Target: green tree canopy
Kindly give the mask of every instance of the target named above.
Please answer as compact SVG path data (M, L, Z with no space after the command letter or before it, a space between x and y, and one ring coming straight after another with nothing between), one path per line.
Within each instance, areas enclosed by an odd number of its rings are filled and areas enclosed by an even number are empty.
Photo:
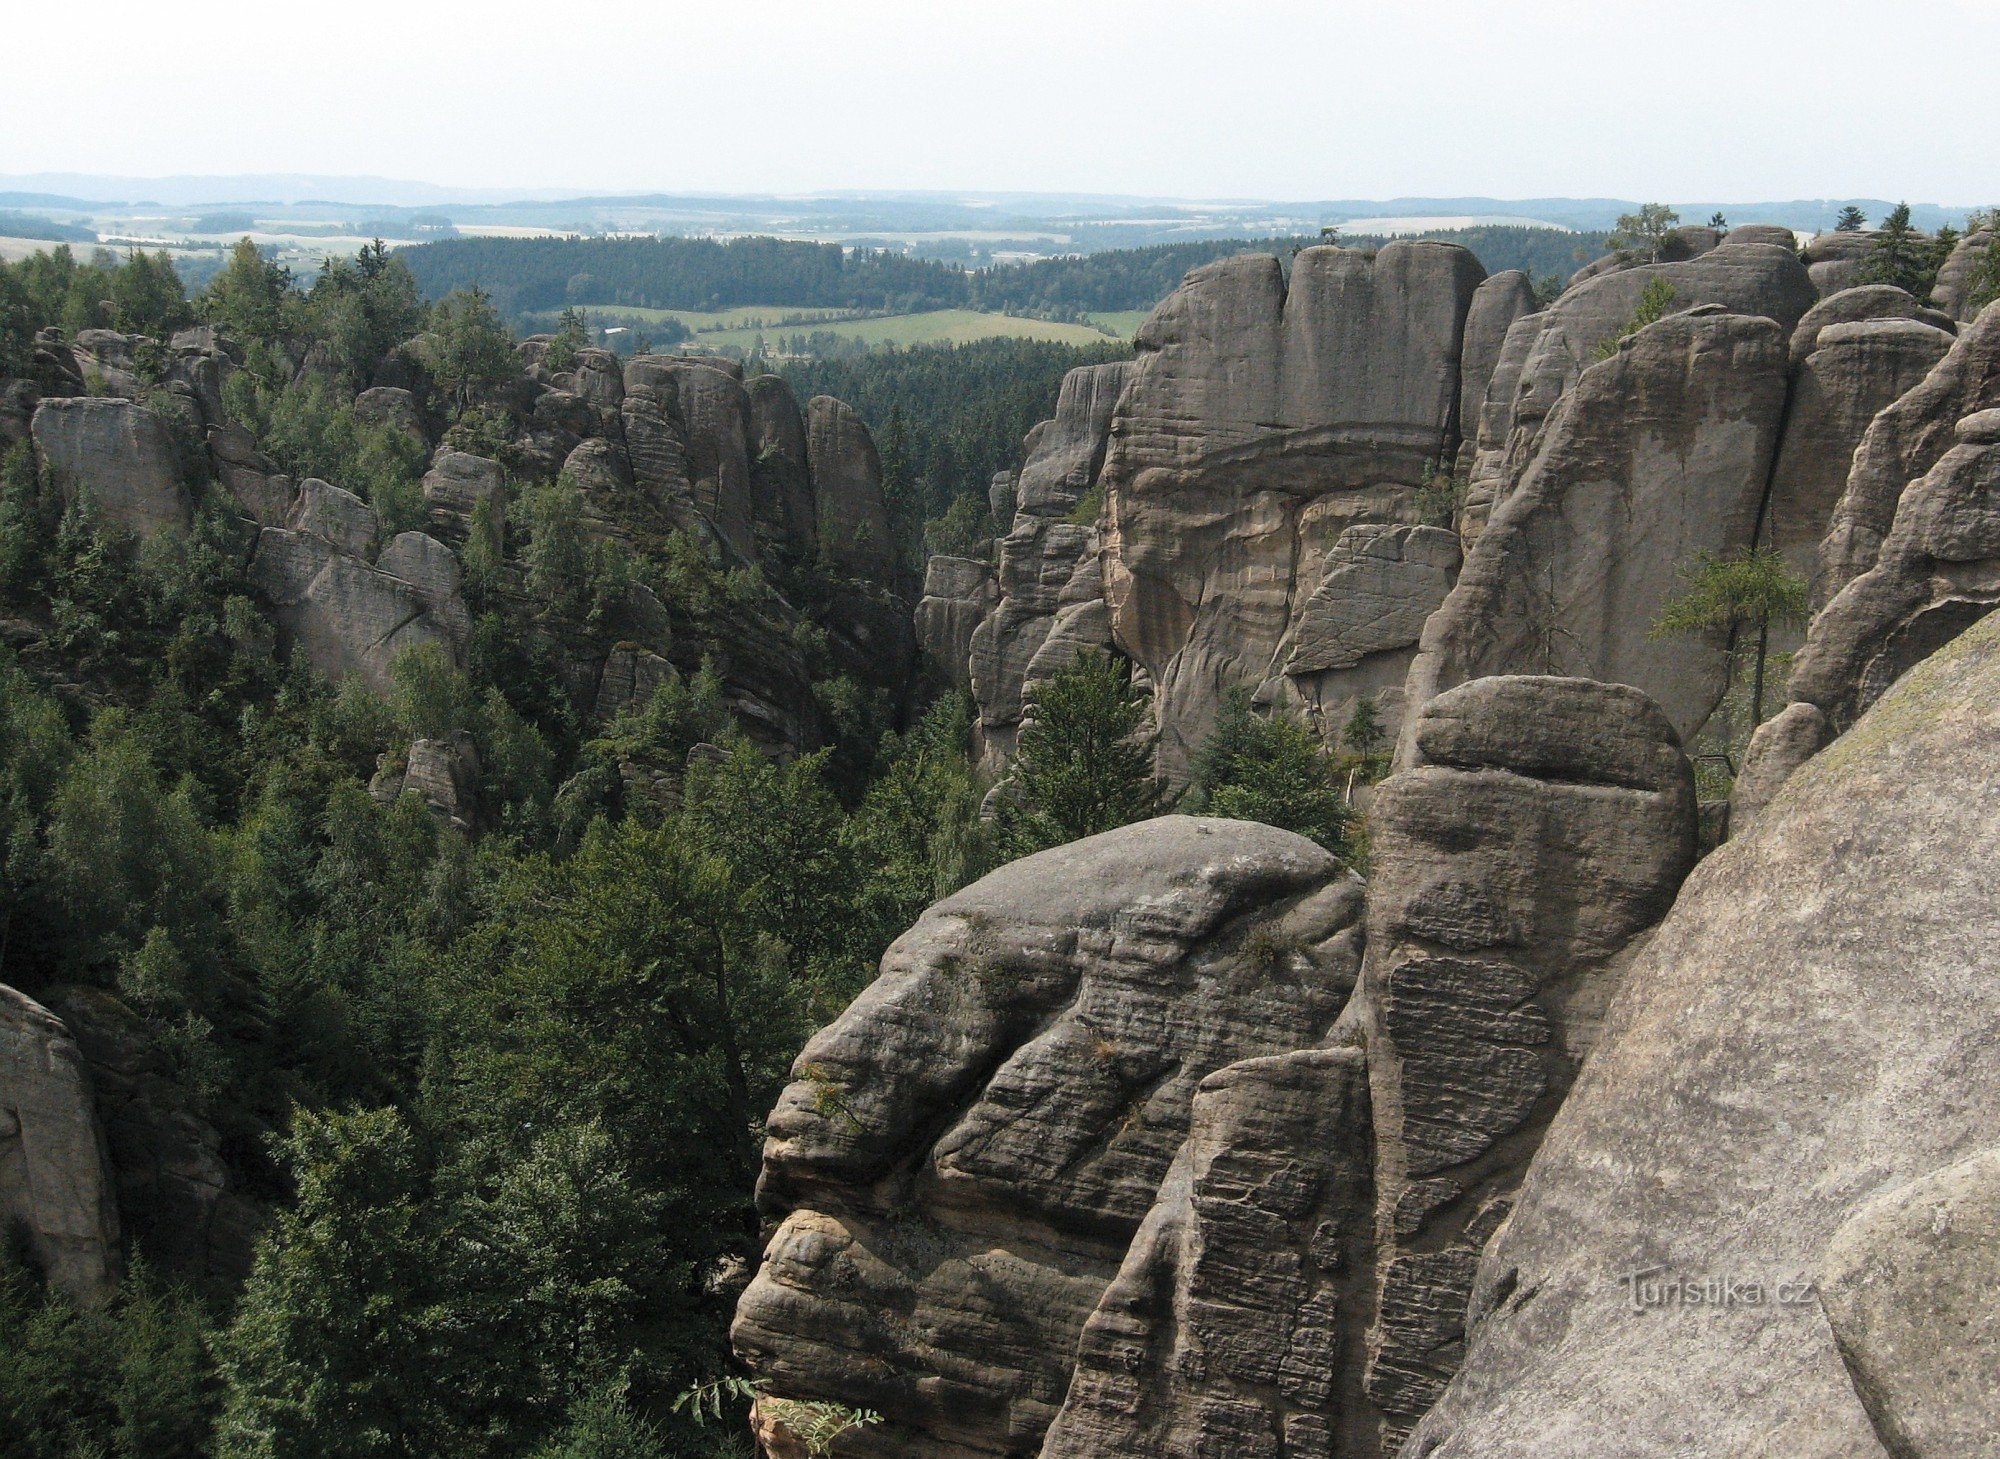
M1153 770L1154 739L1146 697L1131 685L1120 660L1095 649L1082 651L1071 664L1034 688L1020 733L1015 764L998 802L1000 837L1008 855L1018 857L1160 814L1165 793Z
M1288 715L1257 715L1246 691L1229 694L1214 729L1194 757L1192 780L1196 807L1208 814L1264 823L1293 831L1340 855L1345 852L1352 817L1331 758L1313 730Z

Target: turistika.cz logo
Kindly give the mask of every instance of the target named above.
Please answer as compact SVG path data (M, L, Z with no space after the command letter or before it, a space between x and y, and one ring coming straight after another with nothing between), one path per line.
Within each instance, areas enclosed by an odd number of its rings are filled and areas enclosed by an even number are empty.
M1679 1308L1721 1310L1809 1304L1817 1298L1816 1285L1804 1275L1767 1280L1726 1275L1669 1275L1664 1265L1622 1274L1615 1280L1624 1291L1631 1310L1638 1312Z

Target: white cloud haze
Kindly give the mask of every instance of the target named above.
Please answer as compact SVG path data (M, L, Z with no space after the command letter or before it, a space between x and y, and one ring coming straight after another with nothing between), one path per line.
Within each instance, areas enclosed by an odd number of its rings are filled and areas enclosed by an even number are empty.
M911 188L1076 191L1299 199L1474 194L1736 199L1863 195L1970 204L2000 196L2000 92L1981 73L2000 48L2000 4L1990 0L1680 0L1676 3L1281 0L1002 0L976 5L938 0L659 0L633 5L342 0L332 5L15 3L3 23L17 60L0 95L0 172L372 174L464 186L736 191Z

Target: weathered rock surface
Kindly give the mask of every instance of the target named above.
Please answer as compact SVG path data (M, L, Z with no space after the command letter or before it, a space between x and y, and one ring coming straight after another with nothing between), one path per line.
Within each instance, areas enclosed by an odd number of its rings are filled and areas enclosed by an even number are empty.
M423 479L422 490L431 534L452 545L463 546L470 537L475 516L483 506L488 545L496 555L504 548L507 494L503 470L498 462L466 452L441 449Z
M405 792L415 793L444 825L462 833L471 833L477 825L481 763L471 734L462 731L448 737L413 740L400 770L378 775L369 788L379 801L391 802Z
M62 398L41 400L35 411L30 428L40 460L57 475L67 492L80 492L95 504L106 524L146 539L164 530L185 529L192 520L192 500L181 477L173 441L164 422L147 408L122 399Z
M2000 236L1990 229L1982 229L1971 232L1961 239L1939 270L1932 297L1939 307L1953 318L1962 321L1971 320L1979 311L1980 306L1975 302L1978 277L1987 260L1988 252Z
M916 628L921 659L926 671L943 682L966 688L969 684L968 661L973 633L999 600L993 567L984 561L934 554L927 562L923 596L916 609Z
M1951 335L1927 322L1897 315L1815 325L1810 315L1793 335L1794 372L1783 438L1770 487L1763 541L1781 550L1793 570L1811 582L1819 572L1819 549L1844 491L1856 448L1878 414L1922 381L1951 347ZM1825 309L1874 290L1858 289L1832 297L1818 308ZM1809 336L1811 342L1802 356L1799 343ZM1871 302L1887 308L1889 301L1879 299Z
M1412 710L1449 687L1487 675L1529 673L1571 675L1633 685L1657 700L1684 738L1706 721L1725 689L1728 665L1722 646L1651 640L1647 631L1680 586L1679 569L1702 551L1723 555L1752 543L1786 397L1786 332L1768 318L1705 311L1670 316L1644 329L1582 375L1545 423L1518 485L1495 509L1449 596L1427 624L1406 685Z
M1900 676L2000 603L2000 408L1970 414L1955 424L1957 443L1902 493L1892 526L1872 567L1848 583L1814 620L1793 666L1790 698L1815 704L1837 728L1850 724Z
M21 1234L31 1255L54 1285L88 1305L109 1297L118 1272L120 1227L114 1183L84 1058L66 1026L45 1007L13 989L0 984L0 1221Z
M1820 1263L1819 1296L1857 1392L1890 1453L1924 1459L1976 1459L1993 1449L1995 1395L2000 1393L2000 1148L1993 1148L1865 1200L1834 1235Z
M754 504L753 514L759 533L798 561L811 561L818 545L818 521L808 456L806 421L790 388L779 376L760 375L749 380L745 387L750 406L750 462Z
M1523 271L1509 270L1487 277L1474 293L1465 323L1460 362L1460 393L1457 429L1469 444L1476 435L1480 413L1510 332L1517 321L1539 311L1531 281Z
M881 465L873 440L859 415L841 401L821 395L809 401L806 412L807 448L821 548L837 571L869 581L887 583L893 578L896 559L895 546L883 498Z
M1195 270L1137 333L1132 373L1119 402L1101 478L1106 489L1105 588L1116 644L1145 668L1155 686L1163 768L1179 774L1232 688L1254 689L1275 675L1274 657L1327 552L1351 525L1415 519L1414 489L1456 450L1460 354L1468 311L1483 274L1472 255L1447 244L1397 242L1374 254L1319 246L1296 255L1288 284L1275 258L1248 254Z
M390 670L398 654L422 644L437 644L456 661L463 654L463 625L470 619L456 595L455 562L448 568L430 548L449 557L449 550L425 537L395 551L405 538L421 538L423 534L405 533L384 554L388 567L409 570L417 580L407 580L338 550L314 532L268 527L259 534L250 577L273 605L275 619L296 653L303 653L316 672L333 680L357 672L370 687L385 693L391 686Z
M1523 677L1480 679L1435 698L1413 717L1411 763L1378 787L1371 811L1371 874L1365 990L1350 1014L1369 1045L1375 1133L1375 1272L1379 1296L1367 1347L1366 1387L1391 1448L1442 1391L1462 1352L1462 1323L1476 1256L1589 1050L1634 942L1665 913L1695 857L1696 812L1692 770L1663 711L1635 688L1577 679Z
M2000 621L1977 625L1904 679L1843 737L1806 764L1749 828L1708 857L1626 976L1597 1044L1535 1159L1507 1224L1480 1260L1466 1365L1415 1434L1410 1452L1436 1459L1734 1459L1753 1454L1809 1459L1983 1451L1905 1448L1872 1420L1842 1355L1840 1294L1824 1311L1807 1284L1854 1271L1822 1265L1837 1234L1873 1198L1991 1149L2000 1118L2000 907L1990 893L2000 834L1993 797L1966 791L2000 777ZM1930 1394L1991 1359L1991 1304L1970 1328L1940 1318L1968 1311L1952 1243L1918 1234L1910 1259L1935 1262L1912 1317L1892 1287L1862 1325L1893 1343L1892 1321L1923 1326L1932 1345L1899 1413L1916 1416ZM1911 1372L1894 1358L1877 1372Z
M1816 348L1820 331L1834 325L1882 319L1918 320L1937 327L1949 335L1957 332L1954 320L1943 311L1920 304L1909 292L1890 284L1876 284L1852 288L1821 300L1801 318L1791 337L1791 360L1796 366Z
M1745 830L1782 787L1791 774L1834 738L1834 729L1817 706L1795 701L1755 729L1745 753L1742 764L1733 782L1729 802L1729 826L1732 833Z
M309 478L299 483L287 526L293 530L311 533L321 538L337 551L362 559L373 559L379 544L379 524L374 509L359 496L319 479Z
M2000 309L1990 306L1960 331L1950 350L1924 380L1878 414L1856 448L1846 485L1821 549L1815 606L1820 606L1874 564L1895 517L1898 502L1906 486L1928 472L1953 444L1953 432L1959 418L2000 404Z
M117 998L101 989L77 986L55 989L49 998L82 1052L115 1179L120 1227L153 1267L179 1280L237 1285L249 1274L263 1212L244 1193L223 1157L221 1136L171 1079L171 1064L143 1020Z
M1309 1050L1245 1061L1208 1076L1195 1095L1187 1141L1114 1279L1084 1327L1069 1396L1041 1451L1043 1459L1200 1459L1204 1456L1330 1456L1359 1400L1357 1355L1346 1350L1341 1318L1364 1299L1372 1202L1366 1058L1359 1048Z
M739 1309L732 1337L740 1356L782 1396L831 1396L880 1409L890 1422L868 1436L870 1453L939 1456L1034 1453L1067 1388L1078 1339L1186 1137L1195 1091L1206 1076L1237 1061L1306 1048L1323 1038L1358 973L1360 883L1317 847L1288 833L1245 823L1168 816L1014 862L930 909L884 956L882 977L804 1050L769 1124L759 1202L784 1218Z

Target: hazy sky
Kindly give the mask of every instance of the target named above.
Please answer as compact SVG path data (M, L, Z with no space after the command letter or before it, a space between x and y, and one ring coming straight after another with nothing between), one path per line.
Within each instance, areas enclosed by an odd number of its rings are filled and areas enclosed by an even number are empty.
M371 174L466 186L743 191L890 188L1082 191L1299 199L1467 194L1723 200L1858 195L1970 204L2000 197L2000 0L1367 0L989 0L706 0L260 3L13 0L0 26L17 58L0 90L0 172Z

